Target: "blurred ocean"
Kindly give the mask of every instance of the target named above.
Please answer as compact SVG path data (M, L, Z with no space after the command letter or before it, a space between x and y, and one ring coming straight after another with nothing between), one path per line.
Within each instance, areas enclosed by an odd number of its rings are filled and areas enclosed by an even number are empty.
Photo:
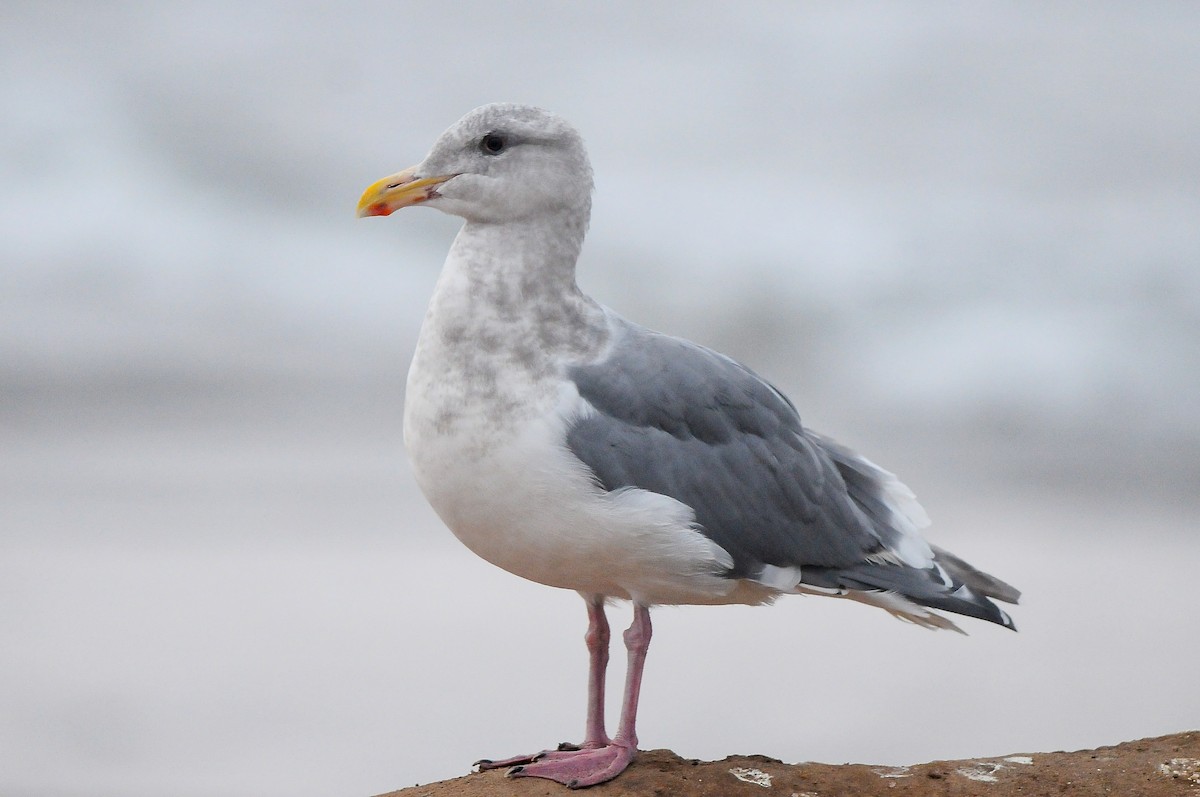
M1084 747L1198 727L1200 427L1200 6L1184 4L607 3L394 3L368 9L282 3L9 3L0 8L0 746L0 794L16 797L368 794L463 773L471 760L539 749L582 731L584 608L576 596L522 582L475 559L442 528L414 487L400 437L403 379L427 298L458 222L426 209L356 221L353 203L370 181L418 161L439 133L473 106L500 99L543 105L573 121L588 141L598 185L580 284L628 317L734 354L792 395L807 421L902 475L935 520L929 537L1025 590L1016 635L974 623L971 638L925 632L843 602L791 599L771 609L660 609L639 726L643 744L701 758L759 752L786 760L888 762Z

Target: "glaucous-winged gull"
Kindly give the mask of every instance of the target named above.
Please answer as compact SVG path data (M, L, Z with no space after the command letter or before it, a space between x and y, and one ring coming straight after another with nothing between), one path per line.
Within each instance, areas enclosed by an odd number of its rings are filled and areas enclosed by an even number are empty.
M582 744L478 765L582 787L610 780L626 768L636 754L635 722L643 666L651 634L649 607L659 604L766 603L786 592L853 598L925 627L958 629L935 609L1014 627L991 599L1016 603L1018 591L922 539L926 517L908 488L872 462L804 427L793 404L775 387L732 359L698 345L639 327L584 295L576 286L575 267L589 221L592 190L591 168L579 133L559 117L534 107L496 103L476 109L443 133L421 164L370 185L358 205L362 216L385 215L404 207L424 204L465 219L438 280L408 374L403 432L419 486L443 521L466 546L484 559L526 579L579 592L587 603L590 667L585 735ZM628 665L620 726L609 738L603 716L609 633L604 604L612 598L632 601L634 620L624 635Z

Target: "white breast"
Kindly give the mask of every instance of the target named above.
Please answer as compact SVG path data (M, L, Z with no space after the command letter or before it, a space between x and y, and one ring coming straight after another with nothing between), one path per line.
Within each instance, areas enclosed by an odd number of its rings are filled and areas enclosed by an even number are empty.
M509 321L473 304L460 275L449 267L443 273L421 333L408 378L404 426L405 439L419 485L437 513L457 537L480 557L524 578L589 594L628 598L648 603L719 602L736 584L718 575L733 564L728 553L693 528L694 512L672 498L634 489L608 493L597 486L588 469L564 446L569 421L590 410L564 372L570 360L561 352L518 350L527 315Z

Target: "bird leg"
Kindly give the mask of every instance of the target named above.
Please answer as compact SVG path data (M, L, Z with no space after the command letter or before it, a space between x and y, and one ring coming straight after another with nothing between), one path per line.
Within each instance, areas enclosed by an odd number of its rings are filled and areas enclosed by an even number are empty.
M603 597L591 597L586 600L589 622L585 640L589 655L588 700L584 742L578 745L568 742L561 742L556 749L498 760L484 759L474 763L481 771L490 769L507 768L540 760L553 753L602 748L610 742L605 729L604 712L606 670L609 658L610 627L607 620Z
M649 608L635 603L634 608L634 620L623 636L628 652L627 674L622 707L622 714L617 736L613 743L628 746L631 751L636 750L637 741L636 730L636 717L639 700L643 669L652 633Z
M596 748L605 746L610 742L605 729L604 712L606 670L609 659L610 630L605 611L603 598L596 597L588 601L589 625L585 640L589 653L589 674L587 716L583 748Z
M600 661L601 671L608 654L600 655L595 651L589 638L589 648L592 652L593 672L589 687L588 740L581 749L546 751L527 763L518 761L505 774L509 777L539 777L553 780L573 789L595 785L613 779L627 768L636 755L636 716L644 665L652 631L648 607L635 604L633 622L623 635L628 652L628 665L620 725L616 737L610 740L604 735L602 717L603 677L596 681L595 665ZM590 637L596 625L594 618L588 632ZM594 613L589 605L589 616Z

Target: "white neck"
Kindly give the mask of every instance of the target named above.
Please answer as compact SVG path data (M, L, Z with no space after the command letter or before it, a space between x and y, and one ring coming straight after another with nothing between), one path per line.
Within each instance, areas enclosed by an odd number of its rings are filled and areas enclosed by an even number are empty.
M512 354L522 365L591 358L606 344L608 323L603 308L580 292L575 281L575 267L586 229L586 212L575 211L557 216L540 216L530 221L511 221L501 224L468 222L458 234L447 258L422 330L422 346L441 346L457 350L451 359L472 360L474 352L513 348Z
M508 408L510 426L518 415L540 412L555 401L567 368L573 364L593 361L606 348L610 334L606 310L579 291L574 278L575 262L583 239L583 224L546 227L544 220L540 225L467 223L458 235L447 258L423 324L409 374L405 416L405 437L416 448L428 434L452 434L476 417L486 417L498 407Z
M448 255L445 268L459 270L475 290L486 290L498 306L517 300L540 301L559 299L578 294L575 279L575 268L586 231L586 217L565 213L554 217L539 216L534 219L497 224L468 221L459 233Z

